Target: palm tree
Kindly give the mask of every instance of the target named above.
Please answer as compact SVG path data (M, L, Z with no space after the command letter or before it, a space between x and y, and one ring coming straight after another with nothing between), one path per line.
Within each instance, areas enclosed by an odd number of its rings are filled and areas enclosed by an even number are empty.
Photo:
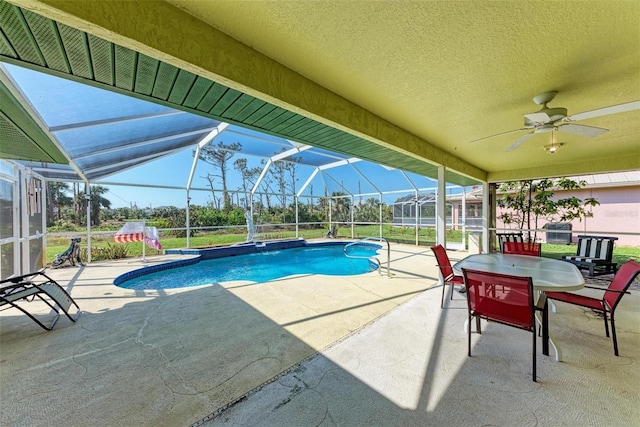
M47 226L52 226L55 221L62 219L62 208L72 206L73 202L73 198L68 195L69 185L61 182L47 182L47 207L48 211L47 218Z
M91 211L90 225L97 226L100 224L100 212L101 208L109 209L111 206L111 202L102 195L106 193L110 190L103 186L95 185L90 187L90 195L89 199L90 203ZM79 192L76 197L76 203L81 207L78 218L80 225L86 220L86 198L84 192Z

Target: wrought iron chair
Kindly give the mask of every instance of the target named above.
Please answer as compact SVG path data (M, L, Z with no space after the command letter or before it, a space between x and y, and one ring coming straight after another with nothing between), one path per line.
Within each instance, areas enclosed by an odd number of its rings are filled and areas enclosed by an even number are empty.
M480 320L484 319L531 332L533 349L532 354L532 379L536 383L536 329L535 310L539 309L543 314L543 340L548 339L546 334L548 322L546 304L542 307L537 307L534 303L534 297L532 279L528 277L514 276L474 270L463 269L463 274L467 290L468 312L468 356L471 357L471 319L475 316L477 333L481 333ZM545 303L543 298L540 303Z
M525 242L513 242L505 241L503 244L503 254L512 254L534 256L541 257L541 246L539 243Z
M608 288L604 289L604 294L601 299L596 298L574 293L566 292L546 292L547 298L572 304L588 308L603 315L605 327L606 336L609 337L609 332L608 323L610 318L614 352L615 356L619 356L615 326L614 314L616 308L625 293L629 293L628 289L635 279L640 273L640 263L630 260L621 266ZM591 286L585 286L585 288L598 289L603 290L602 288Z
M455 275L448 256L445 249L442 245L436 245L431 248L436 258L443 284L442 288L441 307L443 309L445 291L446 285L451 285L451 301L453 298L453 290L455 285L464 285L464 280L462 276Z

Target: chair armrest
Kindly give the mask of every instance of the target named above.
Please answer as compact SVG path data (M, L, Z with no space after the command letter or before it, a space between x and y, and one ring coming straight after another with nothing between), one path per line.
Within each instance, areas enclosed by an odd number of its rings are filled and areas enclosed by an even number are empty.
M630 292L628 291L613 290L611 289L601 287L585 285L584 288L594 289L601 290L609 292L622 293L626 294L630 294Z

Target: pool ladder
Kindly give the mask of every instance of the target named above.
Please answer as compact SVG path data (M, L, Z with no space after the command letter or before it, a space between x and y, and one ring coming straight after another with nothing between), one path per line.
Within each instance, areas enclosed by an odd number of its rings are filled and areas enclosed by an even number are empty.
M382 268L380 260L376 257L356 256L347 254L347 248L368 241L372 241L385 242L387 246L387 277L391 277L390 272L390 245L386 238L370 236L351 243L345 245L343 251L345 256L349 258L369 259L374 258L378 266L378 271L382 276Z

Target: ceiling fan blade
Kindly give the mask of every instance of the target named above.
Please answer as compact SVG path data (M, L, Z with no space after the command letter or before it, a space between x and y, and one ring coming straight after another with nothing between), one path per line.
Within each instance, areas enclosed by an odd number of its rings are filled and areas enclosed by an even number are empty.
M530 133L526 134L521 137L517 140L509 147L504 151L506 152L513 151L530 138L534 135L534 131Z
M602 108L585 112L575 114L565 119L567 121L575 121L598 117L607 115L614 114L636 110L640 109L640 101L633 101L631 102Z
M562 132L576 134L581 136L590 137L594 137L602 134L608 132L608 129L578 124L568 123L569 124L564 124L557 127L558 132Z
M482 141L496 137L504 135L521 131L526 130L530 130L526 128L520 128L522 129L517 129L500 133L492 135L478 139L471 141L468 143L473 143Z
M530 123L546 123L552 120L551 119L546 113L542 112L537 112L535 113L525 114L524 116L526 120ZM525 124L527 124L526 121Z

